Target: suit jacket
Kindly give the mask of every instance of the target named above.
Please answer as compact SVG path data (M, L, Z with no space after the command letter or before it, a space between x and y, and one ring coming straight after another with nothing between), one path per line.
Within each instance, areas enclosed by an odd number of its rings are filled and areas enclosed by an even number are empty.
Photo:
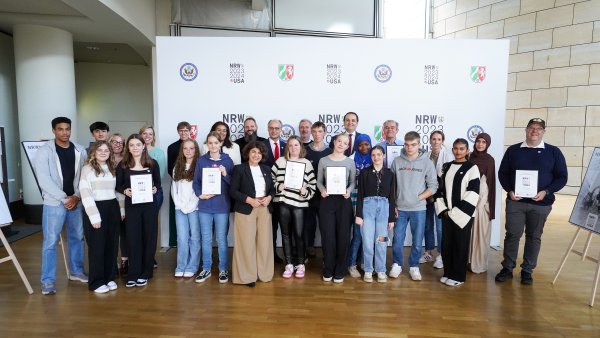
M234 143L238 144L240 149L240 154L243 154L244 147L248 144L247 143L242 135L241 137L235 140ZM258 136L257 137L256 141L258 142L265 141L265 138ZM247 162L247 160L243 159L243 155L242 157L242 162Z
M273 152L270 143L271 145L271 139L267 139L263 141L266 147L267 151L267 157L263 163L265 165L269 167L269 169L272 168L275 163L275 160ZM286 146L286 142L285 142L280 139L279 141L280 149L280 157L284 156L284 151Z
M359 135L361 135L363 134L356 131L353 134L353 140L352 153L354 153L357 149L358 145L357 140ZM329 148L333 149L334 147L334 142L338 135L336 135L332 137L330 142L329 144ZM369 136L369 141L371 142L370 138Z
M254 183L249 163L247 162L234 166L230 188L230 195L234 200L234 211L247 215L251 213L253 208L250 204L246 203L246 198L249 197L255 198L256 194ZM274 198L275 192L274 185L271 174L271 169L263 164L259 164L260 168L264 177L266 186L266 194ZM272 207L273 203L268 204L269 213L273 211Z

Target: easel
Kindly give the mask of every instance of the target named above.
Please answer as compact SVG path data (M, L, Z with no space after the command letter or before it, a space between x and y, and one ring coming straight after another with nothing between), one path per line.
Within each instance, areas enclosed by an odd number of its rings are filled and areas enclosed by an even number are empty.
M552 282L553 286L555 284L561 271L565 264L568 257L569 253L573 253L577 255L582 257L582 261L585 261L587 259L597 264L596 274L594 280L589 306L593 307L594 303L599 280L600 276L600 257L596 259L592 257L586 256L590 245L593 232L589 231L588 237L585 244L583 252L578 251L575 249L573 249L579 234L582 229L583 228L579 227L578 228L569 247L565 253L561 262L557 270L554 278Z
M33 290L17 259L8 242L5 236L1 230L0 233L0 238L9 255L9 256L0 259L0 264L12 260L14 265L18 272L29 294L33 294ZM2 224L0 227L8 225L9 224Z

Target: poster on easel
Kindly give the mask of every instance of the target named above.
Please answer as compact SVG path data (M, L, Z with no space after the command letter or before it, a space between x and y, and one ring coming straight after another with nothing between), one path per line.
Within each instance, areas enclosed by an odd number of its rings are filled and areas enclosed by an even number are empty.
M596 147L593 152L584 178L572 212L569 221L571 223L593 232L600 234L600 161L600 147Z
M36 173L35 172L33 162L34 164L35 153L36 155L37 150L48 142L47 140L43 140L41 141L22 141L21 143L28 160L31 169L39 190L40 190L40 194L42 193L39 184Z

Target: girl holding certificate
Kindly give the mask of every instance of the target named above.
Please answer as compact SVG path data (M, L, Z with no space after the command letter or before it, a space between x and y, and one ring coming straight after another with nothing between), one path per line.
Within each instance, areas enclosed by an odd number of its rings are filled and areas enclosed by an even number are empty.
M210 132L217 132L221 146L221 151L229 155L235 165L240 164L241 162L241 158L240 149L238 144L230 140L230 131L229 127L226 123L221 121L217 121L211 126ZM200 152L202 156L209 151L206 143L202 144Z
M115 165L111 156L111 151L106 141L97 141L89 148L89 157L86 164L82 169L79 187L83 206L87 215L83 220L85 233L88 245L89 273L88 289L97 293L105 293L118 288L115 282L115 262L117 258L119 229L119 224L124 217L122 198L118 202L115 190L116 179L115 174Z
M283 157L279 158L272 167L271 172L277 193L273 202L279 202L279 220L281 228L283 248L286 265L283 274L283 278L291 278L294 273L296 278L303 278L305 274L304 260L305 256L305 239L303 235L304 215L308 202L315 193L316 185L314 171L311 162L305 158L306 152L298 136L289 136ZM296 257L292 257L291 233L293 234L296 247ZM297 261L298 265L294 267L293 263Z
M248 161L234 167L231 181L230 194L235 201L234 207L235 215L233 263L232 268L234 284L244 284L253 288L257 279L263 282L268 282L272 280L274 269L273 237L271 219L272 206L271 202L275 191L270 169L261 163L267 158L267 150L265 144L260 141L251 141L244 147L243 158Z
M144 140L140 134L132 134L127 138L125 152L121 164L117 167L116 190L125 195L126 229L127 241L129 249L129 268L126 287L145 286L153 274L154 262L154 256L156 249L158 226L158 210L155 205L157 188L161 183L161 178L158 163L149 156Z
M350 231L353 221L353 213L350 195L354 189L356 180L356 167L354 161L343 154L349 145L349 137L345 134L339 134L334 141L333 153L323 158L319 161L317 177L317 187L323 198L320 205L319 219L322 241L322 246L324 259L323 280L327 282L332 280L336 283L342 283L347 270L347 252L350 239Z
M196 162L199 156L199 147L195 140L189 139L181 143L179 153L176 159L172 175L173 179L171 187L171 195L175 208L175 215L177 235L177 262L174 277L192 277L198 270L200 255L200 227L198 219L198 198L195 194L192 186L195 172Z
M229 279L227 268L227 240L230 203L229 190L231 179L231 173L234 165L229 155L221 151L221 143L217 132L210 132L205 140L208 150L206 154L198 158L194 175L193 188L195 195L200 199L197 203L200 226L202 254L202 269L194 281L201 283L211 276L212 259L213 227L214 221L214 232L218 246L219 268L219 283L226 283Z
M460 138L454 141L452 150L455 160L444 164L441 171L439 188L435 195L435 208L438 215L442 220L443 233L442 242L442 254L444 261L444 273L439 282L453 287L465 283L467 269L471 231L474 220L475 209L479 199L480 175L477 165L467 160L469 150L467 140Z

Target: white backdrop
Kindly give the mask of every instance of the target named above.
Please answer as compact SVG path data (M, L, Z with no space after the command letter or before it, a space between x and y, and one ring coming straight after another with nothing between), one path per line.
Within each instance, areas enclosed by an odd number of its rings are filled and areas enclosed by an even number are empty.
M267 137L267 120L278 117L284 124L284 132L295 133L300 119L321 120L328 125L328 138L343 131L343 115L349 111L357 112L360 117L358 131L369 134L374 144L380 140L382 122L392 118L400 123L398 136L401 140L407 131L415 130L421 133L423 146L429 147L428 134L435 129L442 129L446 135L446 145L450 148L453 140L460 137L470 139L472 145L475 134L483 130L491 135L492 143L489 151L499 165L503 152L509 40L404 40L307 38L233 38L157 37L155 79L156 107L155 118L158 146L164 150L177 139L176 124L184 120L197 126L199 143L203 141L212 124L218 120L228 122L235 139L243 133L242 123L245 117L254 116L259 126L258 135ZM500 187L498 183L496 211L499 218L493 222L492 246L500 243ZM167 210L163 210L161 218L162 247L168 245ZM287 65L293 65L293 77L278 71ZM169 191L169 182L164 182L165 191Z

